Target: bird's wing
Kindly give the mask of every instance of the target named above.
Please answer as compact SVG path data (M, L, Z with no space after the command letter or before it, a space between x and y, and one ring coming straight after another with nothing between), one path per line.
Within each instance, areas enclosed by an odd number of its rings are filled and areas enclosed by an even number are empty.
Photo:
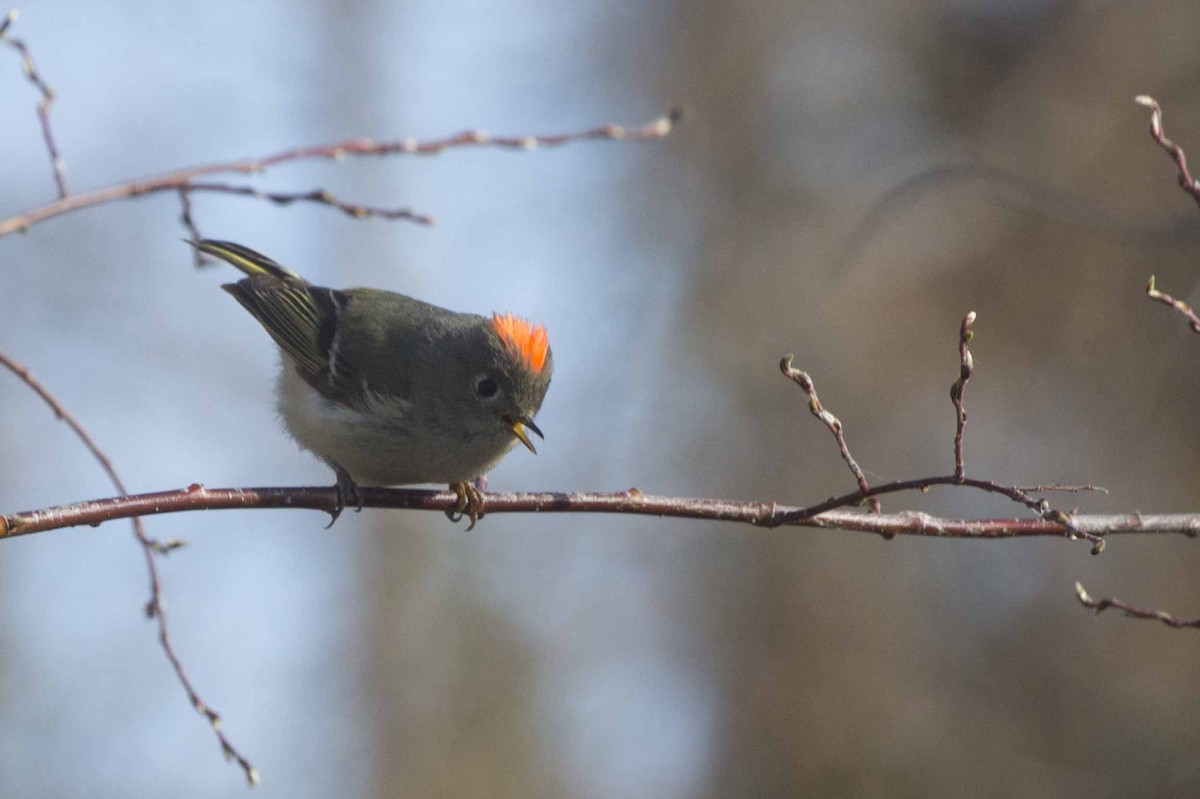
M294 361L301 376L316 390L330 399L349 405L362 396L363 384L359 371L339 356L339 328L343 313L350 299L341 291L311 285L293 272L252 250L231 243L206 240L195 244L199 249L227 261L250 276L239 281L221 286L258 320L284 352Z

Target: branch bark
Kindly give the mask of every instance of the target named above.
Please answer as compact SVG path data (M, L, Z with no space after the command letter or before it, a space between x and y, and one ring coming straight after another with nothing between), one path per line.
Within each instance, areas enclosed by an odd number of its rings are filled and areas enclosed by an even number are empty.
M1061 524L1041 518L949 519L918 512L876 514L844 509L818 510L832 503L849 506L865 500L860 491L805 508L771 502L653 496L634 489L611 493L485 493L486 513L601 513L695 519L744 523L767 528L786 526L844 530L877 534L950 538L999 539L1070 535ZM123 518L188 511L264 508L317 510L332 513L337 499L334 487L209 488L196 484L183 489L93 500L74 504L0 516L0 539L83 525L93 526ZM1073 527L1096 537L1117 534L1182 534L1193 538L1200 534L1200 514L1130 514L1070 516ZM454 492L413 489L361 488L364 508L446 511L454 507L458 499ZM883 493L935 485L958 485L953 475L881 485L871 489Z
M256 174L283 162L319 159L340 160L350 156L381 156L397 154L435 155L451 148L490 147L525 151L589 140L658 140L668 135L679 118L678 112L672 112L641 126L629 128L612 123L587 130L561 134L493 137L481 131L473 130L442 138L423 141L411 138L378 142L368 138L290 149L258 157L198 165L141 179L124 182L87 192L67 195L53 202L0 221L0 237L27 230L36 224L61 215L94 206L165 191L190 192L197 178L218 174ZM205 183L201 190L251 194L253 190ZM303 196L276 194L289 200L304 199L313 200L323 194L319 189ZM409 218L422 216L406 210L393 215ZM325 204L345 210L344 203L322 200ZM382 209L371 209L371 215L384 215ZM273 199L268 192L262 192L264 198Z

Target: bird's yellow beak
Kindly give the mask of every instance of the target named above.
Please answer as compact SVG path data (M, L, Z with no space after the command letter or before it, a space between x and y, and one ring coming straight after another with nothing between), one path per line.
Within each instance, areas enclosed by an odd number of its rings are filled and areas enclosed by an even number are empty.
M537 451L528 434L527 429L544 439L542 431L527 417L523 417L515 419L506 420L512 432L521 443L533 453L537 455Z

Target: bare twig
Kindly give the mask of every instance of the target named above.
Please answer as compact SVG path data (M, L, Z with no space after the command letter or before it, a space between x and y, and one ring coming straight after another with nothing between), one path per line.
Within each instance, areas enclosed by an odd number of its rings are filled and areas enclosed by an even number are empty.
M1157 620L1169 626L1176 628L1195 628L1200 629L1200 618L1188 620L1178 618L1164 611L1158 610L1141 609L1129 605L1116 598L1095 599L1088 594L1081 583L1076 582L1075 589L1078 600L1086 607L1094 609L1097 615L1110 608L1118 609L1124 612L1126 616L1142 619Z
M193 182L180 189L181 193L204 192L225 193L252 197L285 206L295 202L308 202L326 205L357 219L373 217L390 220L397 219L405 219L424 225L432 225L436 221L430 216L418 213L410 209L394 209L371 207L347 203L338 199L323 189L295 193L263 191L255 187L234 185L222 183Z
M1184 151L1179 145L1165 136L1162 121L1162 111L1157 101L1148 95L1140 95L1135 98L1135 102L1151 110L1150 133L1157 144L1166 151L1176 164L1179 185L1200 206L1200 185L1190 175Z
M1051 492L1074 493L1091 492L1102 493L1107 495L1109 492L1106 488L1090 484L1084 485L1069 485L1054 483L1029 486L1020 486L1014 487L1029 494Z
M1147 284L1146 292L1151 299L1162 303L1184 315L1193 331L1200 334L1200 316L1186 303L1156 289L1155 278L1152 274Z
M197 693L171 642L170 631L163 600L162 586L154 555L164 555L184 544L177 540L158 541L147 536L139 513L124 516L131 519L134 534L143 551L149 580L150 598L145 607L147 616L156 620L160 645L194 708L207 718L215 733L225 756L236 761L243 770L250 785L259 783L259 773L251 764L232 744L221 729L219 716ZM15 375L41 398L58 418L67 424L100 465L114 486L122 495L118 500L131 498L111 461L77 419L22 365L0 352L0 364Z
M964 432L967 416L963 402L965 387L973 372L973 359L968 346L973 337L973 325L977 314L973 311L964 316L960 328L959 346L960 360L960 375L952 385L950 395L956 409L956 431L954 441L955 465L955 476L961 483L965 478L965 463L963 453L963 444Z
M423 141L412 139L378 142L368 139L356 139L337 143L291 149L260 157L198 165L139 180L129 181L88 192L73 195L0 221L0 237L16 232L23 232L45 220L85 208L159 192L195 189L197 178L217 174L255 174L284 162L317 159L340 160L348 156L379 156L395 154L437 154L447 149L484 146L521 150L560 146L569 143L588 140L659 140L668 135L680 117L673 112L642 126L631 128L610 124L582 131L550 135L491 137L479 131L470 131L439 139Z
M66 166L57 146L50 122L50 111L55 98L54 91L43 79L37 69L29 49L23 40L13 38L8 35L8 30L18 17L18 11L14 9L8 12L0 26L0 41L4 41L19 53L25 75L37 88L43 97L38 107L38 114L46 146L51 160L54 177L60 199L66 197L69 193L66 177Z
M178 192L181 208L180 221L188 233L188 240L194 244L198 244L203 237L193 217L189 191L181 188ZM198 247L192 247L193 261L196 267L203 267L209 260Z
M890 493L915 490L923 492L936 485L960 486L1002 495L1031 509L1044 521L1052 525L1052 529L1059 535L1065 534L1071 539L1084 538L1093 544L1092 554L1098 554L1104 550L1103 532L1086 531L1078 527L1073 517L1052 508L1047 501L1034 498L1017 486L1005 486L995 482L970 478L961 479L956 475L948 475L895 481L885 484L876 485L866 492L861 491L829 499L823 502L804 508L782 511L776 519L776 524L793 524L837 508L849 506L869 497Z
M1096 555L1102 553L1105 547L1105 542L1102 537L1090 532L1080 529L1073 521L1073 514L1067 514L1050 506L1049 500L1033 498L1030 493L1016 486L1006 489L1002 487L995 493L1000 493L1019 503L1023 504L1035 512L1044 520L1060 524L1070 539L1083 538L1092 544L1091 554Z
M851 457L842 435L842 424L819 403L810 376L791 367L792 356L786 356L780 363L781 371L800 386L808 396L810 411L827 425L836 438L843 457L857 478L860 487L858 492L834 498L805 509L794 509L783 513L779 523L796 523L811 516L897 491L925 490L934 485L952 484L1000 494L1031 509L1046 521L1058 525L1060 531L1072 539L1083 538L1093 544L1092 554L1098 554L1104 550L1104 541L1099 535L1077 528L1070 516L1051 507L1046 499L1035 499L1028 490L1018 486L1006 486L990 481L966 478L962 449L966 414L962 400L964 388L973 371L973 359L967 346L972 338L976 314L972 311L965 316L960 327L960 375L951 388L951 396L957 412L957 423L955 439L955 474L950 477L936 477L897 481L873 488L869 487L861 470ZM1059 487L1084 491L1084 487ZM886 538L890 534L882 530Z
M842 456L856 480L862 492L870 492L870 486L862 470L851 455L844 437L842 422L824 407L815 392L815 387L810 375L791 366L795 355L787 354L780 362L781 372L799 386L808 398L809 411L826 425L835 438ZM878 513L882 510L877 496L871 499L872 512Z
M1170 155L1176 165L1179 185L1200 206L1200 184L1191 175L1188 167L1185 153L1181 146L1165 136L1162 121L1162 110L1157 101L1148 95L1139 95L1134 99L1137 103L1151 110L1150 132L1155 142ZM1147 283L1147 294L1151 299L1162 303L1184 315L1193 331L1200 334L1200 316L1186 303L1156 289L1155 278L1152 274Z
M1047 500L1033 498L1029 489L1018 486L1004 486L988 481L970 480L966 478L963 450L964 434L967 416L963 401L966 386L973 373L973 357L969 349L969 344L973 338L973 324L977 317L976 312L971 311L961 320L959 341L960 375L951 386L950 395L956 411L956 430L954 440L955 470L954 479L958 485L970 485L979 489L1001 494L1031 509L1045 520L1059 524L1070 538L1083 538L1093 544L1092 555L1101 554L1105 545L1103 539L1095 534L1084 531L1075 526L1069 515L1052 508ZM1057 487L1053 490L1087 490L1083 487ZM1037 486L1036 491L1045 487Z
M844 510L862 500L861 492L854 492L807 507L781 505L777 503L651 496L634 489L615 493L486 493L488 516L504 513L591 513L641 515L744 523L766 528L796 526L884 534L954 538L987 539L1063 536L1062 522L1045 519L944 519L921 513L876 514ZM209 488L193 485L185 489L103 499L0 516L0 539L83 525L95 525L132 516L190 511L263 508L316 510L330 513L338 501L334 487L258 488ZM1096 536L1115 534L1182 534L1193 538L1200 535L1200 514L1136 514L1074 515L1070 521L1078 532ZM456 506L458 498L454 492L411 489L361 488L363 507L443 512ZM952 474L872 486L871 494L926 490L934 486L964 486L1003 493L1009 489L969 478L960 485Z

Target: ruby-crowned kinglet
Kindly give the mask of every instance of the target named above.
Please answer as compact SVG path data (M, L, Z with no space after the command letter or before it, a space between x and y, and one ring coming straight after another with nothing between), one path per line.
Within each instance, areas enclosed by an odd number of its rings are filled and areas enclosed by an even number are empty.
M346 505L361 505L357 483L392 486L421 483L449 483L459 496L457 514L469 516L472 527L482 513L482 495L473 481L484 476L518 441L536 453L527 431L543 436L532 420L540 408L552 377L552 357L545 329L508 314L490 316L454 312L392 292L366 288L338 290L314 286L290 270L253 250L229 242L206 240L193 243L199 250L225 260L249 276L224 286L264 327L282 350L282 371L278 384L278 410L295 440L328 463L337 475L338 500L333 520Z

